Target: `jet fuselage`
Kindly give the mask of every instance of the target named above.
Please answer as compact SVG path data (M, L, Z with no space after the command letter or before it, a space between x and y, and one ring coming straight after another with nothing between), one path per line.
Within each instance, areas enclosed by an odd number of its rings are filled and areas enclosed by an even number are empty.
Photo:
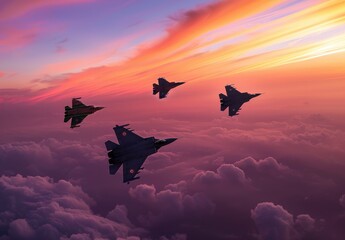
M256 94L242 93L241 95L237 96L232 96L231 98L227 96L227 97L221 100L221 102L226 103L224 104L230 105L232 103L243 102L241 103L247 102L253 98L258 96L262 94Z
M103 107L85 106L87 107L78 107L72 108L68 110L65 111L65 114L68 115L78 116L83 115L88 115L93 113L99 110L103 109Z
M181 85L185 83L186 82L170 82L163 78L158 78L158 84L154 83L153 86L153 95L159 93L159 97L160 99L165 98L171 89Z
M162 139L163 140L156 139L153 137L148 137L150 138L145 138L142 142L135 144L127 146L123 146L119 145L114 149L109 152L108 151L109 163L112 164L117 163L121 163L135 159L136 159L151 155L157 152L160 147L161 149L161 147L169 144L176 140L176 138Z
M120 145L115 149L109 152L108 151L109 163L122 163L129 160L138 158L156 153L157 151L154 144L155 140L154 137L149 137L151 138L146 138L142 141L136 144L126 146L122 146Z
M180 85L184 84L184 82L180 82L174 83L176 82L171 82L171 83L164 85L158 85L158 91L160 91L167 92L176 87Z
M220 93L219 95L221 106L221 111L223 111L229 108L229 116L234 116L238 115L238 111L240 110L242 105L247 102L253 98L258 96L262 94L258 93L254 94L251 94L247 92L242 93L237 90L237 89L230 85L225 86L225 87L227 95Z

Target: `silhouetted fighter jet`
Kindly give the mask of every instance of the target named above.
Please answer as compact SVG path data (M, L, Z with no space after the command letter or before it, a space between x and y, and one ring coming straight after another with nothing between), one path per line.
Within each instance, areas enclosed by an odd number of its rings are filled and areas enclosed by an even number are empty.
M158 86L155 82L153 85L153 95L156 95L159 91L159 98L161 99L166 97L168 93L171 89L176 87L185 83L186 82L168 82L166 79L162 78L158 78Z
M95 107L91 105L90 106L84 105L81 101L77 100L81 98L73 98L72 101L72 108L68 106L65 106L65 113L64 122L68 122L72 117L71 126L71 128L79 127L81 126L77 124L79 124L89 115L95 112L104 108L105 107Z
M135 134L130 128L124 128L130 124L120 126L116 125L117 126L113 128L119 143L119 145L109 140L104 143L108 152L109 162L109 173L114 176L123 163L123 182L129 182L139 178L137 175L142 168L141 167L149 155L156 153L158 149L175 141L177 138L172 138L164 139L160 140L153 137L144 138Z
M251 99L260 95L262 93L250 94L246 92L242 93L237 90L237 89L230 85L225 86L225 87L227 94L227 96L221 93L219 95L221 106L221 111L224 111L228 106L229 108L229 116L233 116L238 115L238 111L241 110L241 106L246 102L247 102Z

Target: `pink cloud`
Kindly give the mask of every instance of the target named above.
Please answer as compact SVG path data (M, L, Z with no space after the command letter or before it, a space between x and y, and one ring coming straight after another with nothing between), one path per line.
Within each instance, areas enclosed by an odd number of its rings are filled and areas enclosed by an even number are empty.
M237 184L243 184L248 182L248 178L247 180L243 170L239 168L232 164L223 164L218 167L216 172L210 171L200 172L194 176L193 181L201 183L214 183L220 181L225 181Z
M304 233L313 232L311 231L315 230L315 226L316 220L309 215L307 214L301 214L297 216L295 222L295 228L301 232Z
M51 179L47 177L24 177L20 175L9 177L4 175L0 177L0 193L2 197L2 204L0 207L0 218L2 229L6 229L5 234L2 231L2 237L8 237L11 239L85 239L126 237L131 235L130 231L135 227L128 221L116 222L108 218L102 217L93 213L90 207L94 202L81 188L73 185L69 181L62 180L55 182ZM112 211L111 215L113 219L125 219L127 214L127 209L121 206Z
M8 232L10 237L16 239L30 239L34 238L35 232L33 228L29 225L26 219L16 219L10 223Z
M56 179L68 179L81 185L85 191L94 199L105 214L118 202L122 205L126 204L127 216L123 207L118 207L108 215L111 220L121 223L131 222L146 228L145 221L149 222L149 231L161 236L170 237L172 233L186 233L189 239L201 239L205 234L207 239L229 239L229 235L239 239L253 239L254 223L250 217L250 212L258 203L266 201L281 205L293 216L306 213L311 215L296 217L292 226L297 231L301 228L310 229L318 224L310 216L324 218L327 226L320 237L312 237L308 239L325 239L324 235L333 232L341 235L344 231L339 228L339 220L332 218L340 212L339 198L344 192L342 188L343 173L341 165L334 165L334 161L341 160L344 152L333 151L341 147L342 127L331 126L328 117L317 116L295 119L290 118L277 121L264 121L240 115L238 119L221 118L191 121L189 116L171 110L168 100L161 109L168 108L171 115L161 115L160 109L149 108L157 110L158 115L150 116L152 112L138 112L132 117L131 112L143 106L136 101L125 102L131 107L128 114L123 114L121 105L99 114L107 113L100 122L96 116L75 132L63 127L62 118L64 104L60 102L55 105L48 101L29 108L25 104L5 106L15 112L16 116L23 110L29 114L18 118L18 122L10 118L12 130L5 127L4 143L0 148L1 170L3 174L48 175ZM164 148L147 160L140 179L128 185L123 185L121 172L115 176L109 176L107 172L107 161L104 141L109 138L115 140L111 130L114 124L129 123L141 136L172 137L179 137L178 141ZM208 212L204 205L205 198L216 205L214 212ZM193 181L196 175L200 175L210 173L212 180ZM18 129L31 120L31 128L25 131ZM14 143L19 137L40 139ZM167 210L169 204L176 207L176 216ZM81 204L64 197L69 206ZM167 214L166 222L160 220L163 212ZM209 222L201 222L206 216ZM238 184L242 181L246 179L246 184ZM57 139L48 139L52 135ZM10 135L14 140L8 141ZM270 153L272 157L266 157ZM133 189L132 193L127 189Z
M315 239L317 233L312 233L315 229L314 223L317 221L307 214L301 214L297 216L295 221L292 214L290 213L280 205L276 205L271 202L260 202L251 212L251 216L254 221L256 225L260 235L260 239L280 240L305 239Z
M293 227L293 216L280 205L276 205L270 202L264 202L258 204L255 209L251 211L251 216L254 221L255 222L259 232L262 239L281 240L288 240L295 239L295 233Z
M198 193L190 195L177 191L173 191L169 189L157 192L154 185L141 184L129 189L129 195L136 201L147 208L147 212L144 214L138 217L139 221L145 226L149 226L154 228L158 225L168 223L172 221L178 221L184 218L194 218L197 216L206 216L212 214L215 206L205 195Z
M20 17L32 11L46 7L58 6L65 5L88 2L93 1L91 0L66 0L56 1L34 0L28 1L14 0L6 0L1 3L0 14L0 21Z
M42 32L42 28L36 25L33 25L29 27L31 28L21 29L9 27L5 27L2 29L2 33L0 39L0 52L8 51L25 46L29 44L35 40L40 32Z

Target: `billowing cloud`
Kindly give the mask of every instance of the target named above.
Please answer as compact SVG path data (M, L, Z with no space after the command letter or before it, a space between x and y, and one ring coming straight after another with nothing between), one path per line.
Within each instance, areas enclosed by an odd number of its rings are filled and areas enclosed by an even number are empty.
M291 214L280 205L276 205L271 202L263 202L258 204L251 212L251 216L255 223L257 227L258 231L260 235L260 239L266 240L270 239L271 240L282 240L303 239L305 232L309 233L313 231L315 226L315 220L307 214L302 214L297 216L295 221L292 214Z
M277 160L271 157L256 161L256 160L250 157L246 158L236 162L235 165L240 168L243 169L249 170L254 168L255 170L259 172L272 173L276 172L285 171L289 169L285 166L277 162Z
M316 223L315 219L310 216L307 214L301 214L297 216L295 222L295 228L300 232L305 233L312 232L314 229L315 231L315 223Z
M41 175L45 176L47 175L56 177L58 179L63 177L68 179L68 171L64 171L67 175L63 176L61 171L56 171L57 167L64 169L69 169L74 172L74 177L76 177L79 169L77 167L79 164L77 160L77 156L82 157L84 160L83 164L92 165L96 165L98 160L103 160L101 153L104 153L101 148L96 149L94 146L81 144L77 142L63 141L59 141L56 139L50 138L37 143L35 142L25 142L10 144L6 144L0 145L0 164L2 167L1 174L14 175L18 173L25 175Z
M129 194L134 200L139 202L144 208L144 205L148 214L147 216L139 216L139 219L144 226L156 227L161 224L170 223L179 219L200 216L206 216L212 213L214 208L214 204L202 194L196 194L190 195L177 191L173 191L169 189L157 192L155 187L152 185L141 184L129 189Z
M178 233L185 234L188 239L255 239L255 226L249 211L261 202L272 202L277 203L294 216L292 227L302 239L321 239L329 233L334 233L334 239L342 239L341 220L337 219L342 213L338 198L344 193L343 184L342 157L344 153L340 140L344 134L341 125L332 124L329 116L324 115L271 121L270 117L259 121L255 118L249 119L243 115L236 119L222 118L192 118L182 111L174 111L168 108L170 115L160 111L167 107L165 104L155 109L159 114L136 112L136 107L130 107L129 112L134 111L136 115L122 114L121 107L108 108L98 115L90 116L81 128L71 130L63 121L63 103L40 104L28 109L14 104L3 107L15 109L16 114L28 113L18 120L6 111L7 118L0 121L6 123L0 149L1 174L14 176L18 173L27 176L33 175L48 176L56 182L62 179L82 188L94 202L88 204L94 213L131 229L135 226L145 228L147 232L130 230L130 236L151 236L155 239L161 237L171 238ZM176 142L160 149L158 153L149 157L145 163L140 179L127 184L122 184L122 170L114 176L108 175L107 158L104 141L108 139L115 140L112 130L113 125L129 122L140 136L171 137L179 137ZM54 230L52 226L41 226L40 234L59 234L59 230ZM88 238L82 233L74 233L66 238ZM27 229L22 220L12 226ZM17 217L26 220L29 226L36 231L31 222L25 217ZM142 107L136 100L127 104ZM315 220L323 218L323 228L320 228L321 220ZM315 237L315 231L319 231L319 237ZM165 101L169 106L173 101Z
M216 182L219 180L229 181L229 182L241 184L245 183L249 180L245 178L245 174L242 169L239 168L232 164L222 164L222 165L218 167L216 172L210 171L200 172L194 176L193 182L194 181L202 183L209 183Z
M128 236L131 228L131 223L127 221L119 223L103 217L93 214L89 206L94 204L93 200L79 187L74 186L69 182L62 180L55 182L51 179L47 177L25 177L18 175L12 177L2 176L0 179L0 190L2 198L1 200L0 215L2 232L2 236L7 236L13 239L86 239L124 237ZM126 209L120 206L111 213L112 219L126 219Z
M263 203L259 203L251 213L251 215L257 227L262 239L281 240L286 240L293 239L295 234L293 230L293 216L280 205L275 205L270 202L265 202Z

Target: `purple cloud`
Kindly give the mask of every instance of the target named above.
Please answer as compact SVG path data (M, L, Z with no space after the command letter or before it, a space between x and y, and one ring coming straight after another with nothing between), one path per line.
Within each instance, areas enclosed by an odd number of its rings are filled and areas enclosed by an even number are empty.
M316 220L307 214L301 214L295 217L295 221L292 214L290 213L280 205L276 205L271 202L263 202L256 205L255 209L251 210L251 216L255 223L259 233L259 238L264 240L268 239L273 240L278 239L282 240L305 239L323 239L323 236L320 234L319 229L316 229Z
M129 236L151 237L155 239L162 237L171 238L179 233L190 239L245 239L252 240L256 238L255 224L249 212L260 202L274 202L289 210L289 214L295 216L292 227L302 239L321 239L327 237L328 232L334 234L333 239L340 240L344 234L340 217L342 213L339 203L339 198L344 192L342 185L343 175L340 160L344 152L336 138L342 138L341 130L330 127L326 118L320 125L316 119L311 122L260 122L250 121L245 124L227 119L218 119L190 125L179 116L170 121L148 117L149 121L137 121L133 126L138 134L145 136L167 137L176 136L180 139L150 157L145 163L140 180L132 182L129 186L121 182L121 171L115 176L108 176L106 151L103 144L106 139L115 139L111 129L114 125L114 111L105 112L101 122L89 120L82 128L72 131L62 123L61 107L65 104L56 103L37 105L27 110L18 105L16 113L23 121L18 121L13 128L15 118L1 119L5 124L5 134L0 149L1 174L14 176L18 173L28 177L33 175L48 176L56 183L62 179L79 187L91 198L91 202L77 200L73 197L64 196L59 201L59 205L75 208L86 202L86 206L92 214L127 227ZM35 232L36 236L45 236L45 239L55 239L61 236L59 228L55 223L42 225L37 230L26 217L18 217L12 220L25 219ZM71 233L67 238L88 237L79 232ZM12 212L2 212L4 219L11 219ZM119 114L120 122L126 123L127 119ZM24 126L33 129L29 135ZM14 109L16 104L12 104L5 109ZM21 135L22 141L13 141ZM46 112L45 116L39 116L42 111ZM324 136L323 140L316 137Z
M293 216L288 212L280 205L276 205L270 202L264 202L258 204L255 209L251 211L251 216L255 223L262 239L279 240L288 240L293 239L295 234L293 227Z
M297 216L295 222L295 228L300 232L306 232L304 233L312 232L314 229L315 231L315 225L316 221L312 217L307 214L301 214Z
M170 229L168 232L174 231L178 233L181 229L181 224L193 223L193 221L199 218L207 218L213 213L215 205L202 193L186 194L179 191L174 191L170 189L158 191L156 189L153 185L141 184L129 189L129 194L137 207L138 206L137 212L141 212L137 219L141 225L155 232L157 235L164 234L164 229ZM185 235L173 237L170 239L183 239Z
M9 224L9 227L8 232L11 239L33 239L35 235L35 232L25 219L16 219Z
M223 164L217 168L216 172L210 171L202 171L195 175L193 179L193 181L203 183L216 183L221 180L230 182L234 183L243 184L249 181L246 178L245 174L242 169L239 168L232 164Z
M77 187L66 181L62 180L55 182L51 179L47 177L25 177L18 175L12 177L2 176L0 179L0 195L2 196L0 210L0 219L2 227L5 230L2 235L7 236L11 239L84 239L128 237L133 226L129 221L116 222L110 219L96 215L91 211L90 206L95 202L79 187ZM114 219L125 219L126 209L120 206L109 214Z

